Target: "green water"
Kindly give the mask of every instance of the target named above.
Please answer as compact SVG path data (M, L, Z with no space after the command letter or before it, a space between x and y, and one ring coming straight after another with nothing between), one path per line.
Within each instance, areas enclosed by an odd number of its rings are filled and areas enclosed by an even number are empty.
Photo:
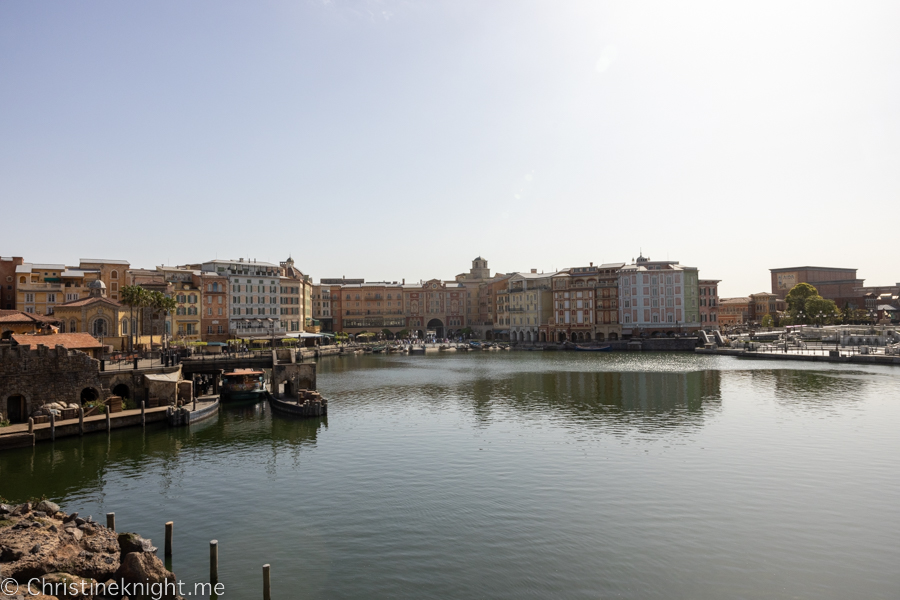
M218 539L225 598L261 598L261 564L271 563L275 599L567 598L900 598L900 486L897 463L900 458L900 371L887 368L764 362L685 354L482 353L423 356L365 356L323 359L319 364L319 388L329 400L328 419L299 421L274 416L264 404L225 407L218 419L190 428L149 427L69 439L0 454L0 494L14 501L43 494L84 515L116 511L119 530L137 530L161 545L165 521L175 521L174 571L187 582L206 581L209 539Z

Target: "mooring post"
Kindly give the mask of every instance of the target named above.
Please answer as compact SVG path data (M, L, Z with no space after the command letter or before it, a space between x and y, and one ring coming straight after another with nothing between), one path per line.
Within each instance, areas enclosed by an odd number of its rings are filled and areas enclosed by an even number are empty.
M263 596L264 600L271 600L270 587L270 565L266 563L263 567Z
M28 433L33 434L34 432L34 419L31 417L29 417L28 424Z
M141 400L141 421L142 427L145 427L146 423L145 408L145 402Z
M55 441L55 416L53 412L51 410L50 415L50 425L51 437L51 441Z
M173 521L165 522L165 556L171 557L173 553L173 529L174 525Z
M218 544L217 540L210 540L210 583L214 585L218 582Z
M109 406L107 405L105 410L106 422L107 432L110 433L111 431L111 418Z
M113 531L115 531L115 513L113 512L109 512L111 513L107 513L106 517L107 523L107 528Z
M85 435L84 434L84 411L83 407L79 407L79 431L81 436Z

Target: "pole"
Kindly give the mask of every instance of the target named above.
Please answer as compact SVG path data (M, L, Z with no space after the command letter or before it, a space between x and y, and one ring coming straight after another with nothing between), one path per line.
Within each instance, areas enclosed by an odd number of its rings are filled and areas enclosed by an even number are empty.
M145 410L145 402L141 400L141 421L142 427L145 427L146 423Z
M271 600L270 585L270 565L266 563L263 567L263 600Z
M85 435L84 434L84 411L83 407L79 407L79 431L81 436Z
M51 441L55 441L55 416L53 412L51 410L50 417L50 418Z
M107 528L113 531L115 531L115 512L111 512L106 514L107 522Z
M165 522L165 556L171 557L173 553L173 531L174 525L173 521Z
M109 407L107 404L105 414L106 418L106 422L107 432L109 433L111 430L111 419Z
M218 540L210 540L210 582L213 586L218 582Z

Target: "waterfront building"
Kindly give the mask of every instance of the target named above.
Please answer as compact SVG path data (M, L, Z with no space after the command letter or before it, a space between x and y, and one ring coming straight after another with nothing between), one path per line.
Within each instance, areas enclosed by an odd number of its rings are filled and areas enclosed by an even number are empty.
M339 287L339 294L343 296L343 300L340 317L341 332L357 335L363 333L383 334L386 330L392 334L396 334L406 328L407 322L405 315L403 285L396 282L366 282L359 284L348 284Z
M719 302L717 289L718 283L722 280L700 279L698 282L700 295L699 304L700 321L702 329L710 331L719 329L718 318L718 306Z
M770 315L773 319L777 319L778 314L784 312L787 308L785 300L778 298L776 294L767 292L761 292L750 295L749 311L748 322L759 325L766 315Z
M176 267L158 266L157 270L162 273L166 281L173 286L172 296L176 301L176 307L172 316L172 339L187 342L201 341L201 319L200 310L202 305L201 272L185 266Z
M293 260L290 256L286 261L280 262L281 274L280 278L279 301L280 325L285 332L292 333L299 333L304 331L307 324L306 299L306 285L307 277L295 265ZM312 320L310 314L309 325Z
M130 315L128 309L122 306L119 302L108 297L105 283L99 278L88 283L89 297L63 303L54 307L54 317L60 321L60 331L64 333L88 333L99 340L105 345L110 345L117 349L124 348L131 330Z
M595 317L595 294L597 279L597 270L591 263L590 267L579 267L567 269L558 272L551 277L553 311L547 322L540 325L540 341L575 342L593 340Z
M602 263L597 270L596 313L594 339L598 341L616 341L622 337L622 328L619 318L619 272L625 264L624 262Z
M66 269L64 264L23 263L15 267L15 277L17 284L16 309L22 312L41 315L52 314L54 306L66 302L64 287L62 281L62 274Z
M150 308L143 308L135 311L137 322L137 330L140 336L137 340L137 344L145 344L162 343L164 337L170 338L173 330L172 325L173 315L154 311ZM165 274L155 269L129 269L127 273L127 285L137 285L150 292L159 292L168 296L173 296L175 285L166 280Z
M493 293L490 285L491 277L487 260L478 255L473 261L469 272L456 275L455 283L465 288L464 314L466 322L465 328L471 329L475 336L483 339L488 338L488 333L493 330L492 305L491 298ZM450 281L447 285L452 285Z
M771 269L771 292L776 295L779 299L784 300L792 288L799 283L808 283L814 286L823 298L833 300L839 308L863 308L864 280L857 277L857 269L826 267L801 266L796 267Z
M286 332L281 325L279 295L281 269L276 264L241 259L235 260L212 260L201 264L202 271L216 273L227 278L230 295L229 334L236 336L254 336L261 337L282 335Z
M622 267L619 272L619 286L620 318L623 336L649 335L654 336L672 335L677 332L696 330L700 328L699 313L699 280L697 268L680 265L677 261L656 261L640 256L636 262Z
M720 326L725 327L730 327L744 325L750 321L750 313L751 297L734 297L732 298L721 298L719 304L718 317Z
M321 332L331 332L335 331L333 324L331 285L320 284L312 285L312 315L314 320L320 324Z
M195 271L192 277L195 284L200 290L201 305L200 310L200 318L201 339L205 342L226 342L229 338L228 324L229 320L229 300L230 296L227 277L214 272Z
M488 299L491 307L489 315L492 321L492 330L488 332L487 339L498 340L509 340L509 294L508 283L511 275L497 274L488 284L489 288Z
M521 272L512 274L508 283L509 294L510 340L522 342L529 342L546 341L546 330L541 338L541 325L548 323L553 313L552 277L557 273L538 273L536 268L527 273Z
M24 262L22 257L0 257L0 310L12 310L16 309L17 303L17 285L16 268Z
M439 279L433 279L417 284L408 284L402 285L407 324L407 328L421 338L432 335L441 338L458 336L461 329L468 327L466 314L468 295L468 289L460 283L443 281Z

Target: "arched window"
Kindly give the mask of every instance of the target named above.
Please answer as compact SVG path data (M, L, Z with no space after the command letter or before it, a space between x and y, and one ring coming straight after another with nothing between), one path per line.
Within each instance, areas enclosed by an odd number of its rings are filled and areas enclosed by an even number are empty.
M69 333L73 333L77 332L76 320L72 319L69 324Z
M19 278L19 283L23 284L26 283L26 278L23 276ZM349 295L348 298L349 300Z
M113 279L118 279L118 274L117 270L112 270L110 274L110 278Z
M60 333L66 333L66 322L64 321L63 320L60 324L59 334Z
M93 322L92 329L92 333L95 337L108 336L107 323L105 319L97 319Z
M122 335L128 335L128 320L124 318L123 318L121 322L121 331Z

